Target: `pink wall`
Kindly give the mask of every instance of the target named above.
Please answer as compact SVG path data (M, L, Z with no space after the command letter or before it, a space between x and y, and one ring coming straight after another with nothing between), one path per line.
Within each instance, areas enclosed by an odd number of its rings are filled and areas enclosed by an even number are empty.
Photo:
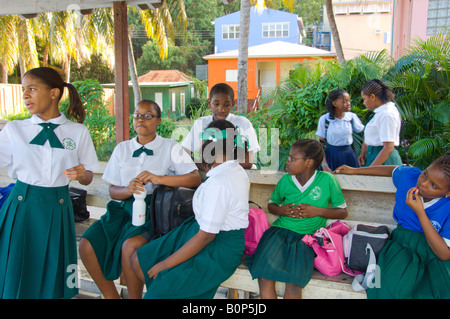
M427 28L428 4L429 0L395 0L394 10L393 37L392 55L394 59L399 59L402 55L402 51L407 48L413 39L420 38L424 40L428 38L426 34Z

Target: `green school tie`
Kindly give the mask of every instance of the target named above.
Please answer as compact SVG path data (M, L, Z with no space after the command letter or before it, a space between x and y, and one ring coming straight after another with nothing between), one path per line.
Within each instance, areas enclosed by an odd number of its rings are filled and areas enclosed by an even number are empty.
M153 155L153 151L145 148L143 145L142 147L138 149L133 153L132 157L139 157L142 152L144 152L148 155Z
M64 149L63 145L62 144L54 132L54 129L59 126L58 124L48 123L40 123L42 124L37 124L43 127L41 131L30 141L30 144L40 145L44 145L47 140L48 140L51 147L53 148L57 148Z

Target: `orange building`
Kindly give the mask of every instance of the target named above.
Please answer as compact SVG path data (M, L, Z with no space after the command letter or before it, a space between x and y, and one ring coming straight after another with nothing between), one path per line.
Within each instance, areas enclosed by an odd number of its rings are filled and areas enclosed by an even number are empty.
M247 71L248 101L247 113L254 109L254 101L262 94L267 91L273 90L280 82L280 80L289 75L289 71L293 68L295 64L308 60L322 58L322 59L335 58L336 54L331 52L314 48L299 44L296 44L280 41L273 42L254 46L248 48L248 69ZM216 83L227 83L237 92L238 54L238 50L233 50L220 53L208 55L203 57L208 61L208 92Z

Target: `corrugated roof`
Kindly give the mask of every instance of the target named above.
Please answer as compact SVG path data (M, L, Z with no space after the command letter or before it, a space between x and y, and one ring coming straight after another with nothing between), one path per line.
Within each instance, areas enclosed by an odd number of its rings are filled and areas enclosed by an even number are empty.
M177 70L153 70L143 75L138 78L138 83L164 83L171 82L169 83L180 82L193 82L185 74Z
M275 41L273 42L267 43L249 47L248 50L248 58L255 58L278 57L313 57L336 56L336 53L332 52L315 48L304 45L291 43L282 41ZM207 60L210 59L238 58L238 50L233 50L215 54L213 54L202 57Z

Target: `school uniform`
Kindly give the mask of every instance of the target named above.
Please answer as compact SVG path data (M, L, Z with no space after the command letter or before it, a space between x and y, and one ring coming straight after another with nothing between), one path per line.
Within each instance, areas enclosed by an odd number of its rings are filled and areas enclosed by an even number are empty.
M256 133L252 124L246 117L242 116L238 116L231 113L225 119L230 122L239 129L239 133L245 138L248 143L248 151L255 153L260 150L260 146L258 142ZM201 117L194 121L194 123L190 131L181 144L185 148L193 152L194 152L200 148L203 142L201 136L201 134L213 120L213 115Z
M377 269L381 284L378 288L374 287L367 290L367 297L371 299L376 298L388 299L395 298L407 298L422 299L426 298L439 299L450 299L450 260L444 261L438 259L431 249L426 239L417 215L406 203L407 192L416 185L421 172L418 168L401 166L394 170L392 178L397 189L395 197L396 201L393 213L393 217L399 225L393 231L388 242L380 253L377 263ZM424 203L425 211L433 226L450 248L450 198L443 197Z
M384 146L383 142L394 142L394 146L399 147L400 143L401 115L393 102L389 102L374 109L374 115L366 125L364 133L364 141L368 146L365 162L365 166L370 166ZM384 165L402 165L401 158L396 148L394 150L383 164Z
M316 135L325 139L327 143L325 149L325 154L328 165L332 171L342 165L347 165L353 167L360 167L359 163L355 153L352 147L353 141L353 132L359 133L364 130L364 126L356 114L351 112L345 112L342 119L335 118L330 117L330 113L326 113L319 118L318 127Z
M244 169L235 160L224 163L208 171L206 180L199 186L194 195L193 206L195 217L190 218L167 234L137 249L137 254L140 266L144 274L147 291L144 297L149 299L168 298L213 298L220 284L232 275L241 262L245 246L244 231L248 224L248 193L249 181ZM214 240L196 255L188 260L176 266L160 272L155 279L150 279L147 274L148 270L177 251L200 230L216 234Z
M62 114L58 117L45 122L36 115L26 120L9 122L0 133L0 167L9 166L8 173L10 177L17 180L0 211L0 298L70 298L78 293L76 279L73 278L77 263L76 242L73 209L68 189L69 179L64 175L63 171L83 163L86 170L94 171L98 170L98 161L92 141L87 129L84 125L70 121ZM44 137L48 132L49 140Z
M102 178L107 182L117 186L128 187L130 181L144 171L148 171L156 175L182 175L187 174L197 169L191 158L176 141L161 137L157 135L154 140L144 145L138 143L137 137L120 143L116 146L107 164ZM89 241L95 252L96 256L104 275L107 280L113 280L118 279L122 271L121 264L121 248L124 241L129 238L141 234L150 233L151 226L148 216L145 224L138 227L132 225L132 206L135 198L132 195L129 199L122 201L111 200L107 205L107 212L86 231L83 237ZM148 182L144 187L147 194L146 201L148 207L153 191L156 186Z
M259 278L295 284L304 288L311 279L314 266L315 253L313 249L304 243L302 239L305 234L314 234L316 230L326 226L326 218L318 217L299 219L280 215L263 235L254 254L246 257L246 262L253 279ZM302 186L293 175L285 174L276 185L269 202L279 205L294 204L307 204L318 207L328 208L330 203L333 208L345 208L346 204L342 191L336 179L330 172L317 171L306 184Z

